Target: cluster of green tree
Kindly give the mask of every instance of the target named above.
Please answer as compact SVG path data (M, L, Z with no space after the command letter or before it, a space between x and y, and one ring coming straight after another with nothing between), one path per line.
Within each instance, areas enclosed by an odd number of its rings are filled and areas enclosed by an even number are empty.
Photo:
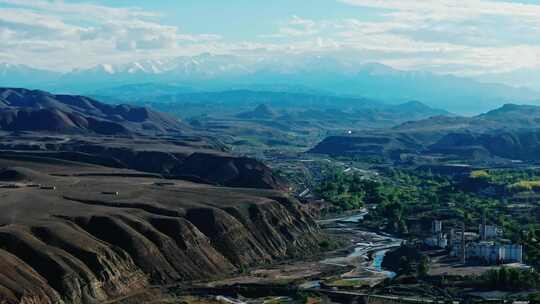
M503 216L501 216L501 220L506 236L514 243L522 244L524 253L524 262L528 265L533 266L535 269L540 270L540 238L537 237L538 233L536 229L536 224L537 220L533 219L526 220L521 223L514 219Z
M364 179L358 175L348 174L335 170L328 174L326 179L317 189L319 195L334 205L337 211L357 208L366 205L374 206L366 220L377 227L385 225L387 231L394 233L416 233L408 228L407 223L414 219L427 219L440 218L445 219L447 225L460 225L463 220L468 227L475 227L480 224L484 215L488 222L502 227L505 233L505 237L516 243L523 244L526 263L540 270L540 239L535 231L540 231L539 218L534 212L519 217L507 213L507 202L504 196L488 196L472 191L464 191L463 186L463 179L459 177L436 175L426 172L401 169L391 169L381 174L377 181ZM526 170L522 172L514 170L494 170L490 171L474 171L467 179L493 183L506 183L525 178L534 178L537 170Z
M508 185L507 188L512 192L535 191L539 191L540 189L540 181L534 180L525 180L518 182Z
M379 214L388 219L395 220L396 216L392 212L401 213L401 218L409 219L414 218L418 219L423 218L443 218L447 220L455 220L456 223L465 220L467 225L474 225L479 223L483 215L487 214L490 223L496 221L496 217L501 209L501 202L496 199L463 191L460 187L460 181L448 176L434 175L428 172L417 172L409 170L390 170L387 174L389 182L383 192L392 204L388 205L390 213L381 208Z
M536 230L531 227L528 231L521 230L521 238L516 242L523 244L525 255L525 262L529 265L533 266L535 269L540 270L540 242L537 236Z
M486 289L495 290L518 291L535 289L540 287L540 274L532 269L522 269L502 267L500 268L491 270L485 273L478 278L480 285Z
M412 275L420 278L427 277L429 270L429 260L427 256L421 253L419 249L411 245L402 245L402 246L394 250L387 252L383 260L382 267L393 271L399 275Z
M330 250L339 248L339 247L343 245L338 241L335 239L329 238L331 239L325 239L319 242L319 247L324 250Z
M319 196L332 204L336 211L356 209L366 205L375 205L376 207L369 217L372 221L386 224L386 228L389 232L398 233L407 233L407 219L412 217L441 218L465 218L471 223L478 221L486 210L495 210L499 208L499 202L493 199L482 197L478 197L473 194L461 191L455 181L446 176L433 175L428 173L392 169L387 172L376 181L365 179L358 175L345 173L341 170L335 169L327 174L325 179L315 190Z
M527 300L532 304L539 304L540 302L540 293L533 293L528 295Z
M516 183L520 181L527 180L540 180L540 171L537 169L523 169L518 169L491 170L488 171L489 176L489 180L494 183L507 185Z
M527 191L540 191L540 171L536 169L508 169L502 170L498 169L496 170L481 170L473 171L466 182L470 183L476 183L501 187L512 193Z
M315 192L322 198L329 202L335 207L336 211L358 209L362 207L366 204L378 204L382 202L381 189L381 184L375 181L363 178L357 174L345 174L342 170L336 169L333 172L327 175L324 181L315 188Z
M315 188L315 192L322 198L331 203L336 211L350 210L360 208L366 205L372 205L376 207L369 217L376 221L386 223L388 231L395 233L403 233L407 232L406 217L407 213L407 207L416 201L426 198L427 196L420 195L415 187L402 186L402 185L392 182L392 179L382 178L376 181L371 179L365 178L357 174L352 174L344 173L342 170L336 169L331 172L319 186Z

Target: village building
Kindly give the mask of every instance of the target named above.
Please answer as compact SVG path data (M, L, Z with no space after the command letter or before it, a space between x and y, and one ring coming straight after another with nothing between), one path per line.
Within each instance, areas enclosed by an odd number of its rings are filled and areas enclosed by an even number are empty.
M465 245L465 256L466 260L474 260L489 264L498 264L519 263L523 263L523 250L522 245L516 244L502 244L491 241L482 241L480 242L472 242ZM451 248L451 256L458 257L460 256L462 252L461 243L456 241Z
M436 220L435 219L432 223L431 236L425 239L424 240L424 244L429 247L436 248L446 248L448 245L448 240L446 234L443 233L442 225L442 221Z

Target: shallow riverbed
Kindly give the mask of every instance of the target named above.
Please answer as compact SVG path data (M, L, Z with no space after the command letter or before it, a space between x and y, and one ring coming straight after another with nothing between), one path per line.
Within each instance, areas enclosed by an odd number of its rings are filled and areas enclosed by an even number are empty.
M350 216L331 219L326 219L319 223L326 232L349 241L345 250L337 250L320 260L302 261L302 260L278 266L253 270L247 274L205 284L208 288L222 288L228 286L257 284L259 292L258 297L266 297L264 286L275 286L276 282L280 283L289 281L302 290L320 290L324 288L329 288L334 291L339 291L341 286L333 284L337 281L345 287L358 284L365 286L374 286L389 278L393 278L395 273L384 270L381 266L386 252L392 248L400 246L402 240L380 233L364 231L358 225L366 214L364 210ZM229 298L230 303L256 303L261 299Z
M367 285L374 286L386 279L396 277L394 272L384 270L381 265L387 250L401 246L402 240L394 237L373 232L363 231L358 225L366 214L364 212L346 217L342 217L334 219L328 219L320 222L328 232L337 235L343 234L350 237L351 244L349 253L340 256L336 256L322 260L319 263L342 266L354 266L355 270L345 273L341 276L344 280L361 282L365 280ZM301 285L304 288L319 288L321 281L311 281Z

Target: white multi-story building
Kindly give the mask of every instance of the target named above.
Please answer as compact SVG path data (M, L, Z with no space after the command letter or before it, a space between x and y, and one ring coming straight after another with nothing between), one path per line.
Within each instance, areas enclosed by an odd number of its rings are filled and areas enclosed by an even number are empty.
M490 264L523 263L523 252L522 245L514 244L501 244L485 241L468 243L465 248L466 259L478 259ZM455 242L452 246L451 255L458 257L461 253L461 243Z

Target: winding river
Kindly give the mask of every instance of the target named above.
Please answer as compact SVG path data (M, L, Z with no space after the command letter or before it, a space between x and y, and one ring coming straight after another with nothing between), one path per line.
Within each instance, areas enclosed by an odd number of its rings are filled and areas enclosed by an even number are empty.
M372 262L370 266L365 269L371 272L383 274L389 278L393 278L397 275L393 272L382 269L382 263L385 255L390 249L399 247L403 240L389 236L371 232L362 232L371 236L374 241L367 243L358 243L353 252L348 257L354 257L361 256L367 258L371 256ZM347 223L356 224L363 220L367 212L358 215L354 215L347 218L337 220L342 223Z
M389 278L394 278L396 275L396 273L391 271L387 271L382 268L382 263L385 255L388 250L388 249L384 250L381 250L376 252L373 256L373 260L372 267L377 271L381 273L383 273Z
M356 271L359 275L348 275L346 280L356 280L365 278L365 272L371 273L374 276L379 276L383 278L392 278L397 275L393 272L382 269L382 264L385 254L391 249L399 247L403 240L384 234L380 233L363 231L358 225L367 213L367 210L362 210L358 213L350 216L324 220L318 223L327 226L338 226L330 229L341 231L353 232L367 241L356 243L352 251L348 255L341 257L336 257L320 261L323 263L338 265L354 265L357 267Z
M389 250L400 246L403 240L381 233L369 232L361 230L358 225L367 213L367 210L362 210L358 213L350 216L319 221L319 223L327 227L326 229L350 233L355 236L366 241L354 243L352 251L341 256L337 256L320 261L322 263L340 266L354 266L357 270L342 276L343 280L377 280L376 284L387 278L392 278L396 275L394 272L383 270L382 263L385 255ZM225 303L237 304L252 303L266 303L261 299L237 299L223 296L219 296L219 300ZM306 290L316 290L320 288L322 281L317 280L305 282L297 287ZM292 300L287 297L282 297L279 299Z

